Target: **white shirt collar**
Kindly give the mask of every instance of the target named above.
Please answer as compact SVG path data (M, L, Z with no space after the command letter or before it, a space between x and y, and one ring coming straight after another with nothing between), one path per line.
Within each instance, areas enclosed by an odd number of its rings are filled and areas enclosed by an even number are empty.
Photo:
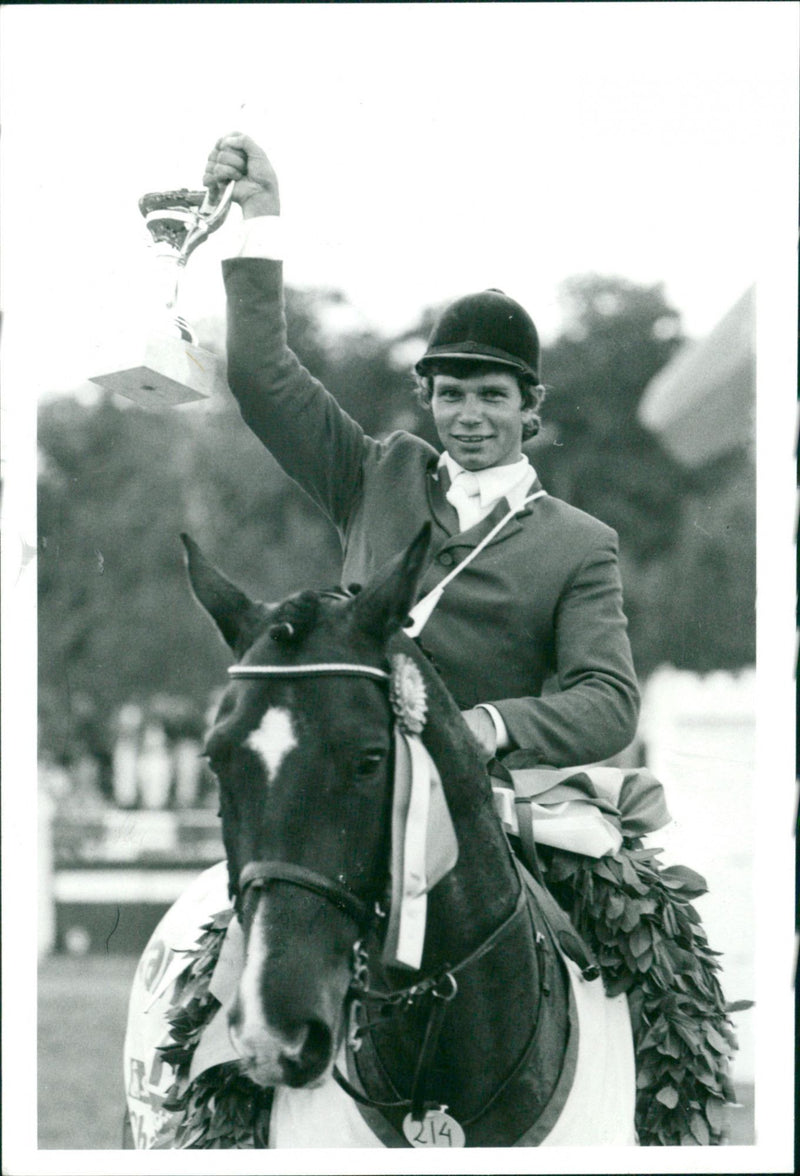
M509 495L517 496L514 492L519 487L522 498L537 476L535 470L526 456L522 455L519 460L511 464L490 467L479 471L465 471L463 467L452 458L448 452L444 450L439 460L439 467L447 468L452 486L460 473L471 472L476 479L479 491L479 501L482 509L490 509L503 497L509 498L510 505L514 505Z

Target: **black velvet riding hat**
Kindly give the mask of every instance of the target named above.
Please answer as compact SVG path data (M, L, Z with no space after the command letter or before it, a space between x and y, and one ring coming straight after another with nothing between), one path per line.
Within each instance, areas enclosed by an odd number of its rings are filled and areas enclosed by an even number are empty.
M414 368L421 377L427 374L435 360L449 358L477 359L497 362L527 373L539 383L539 337L533 321L521 305L497 289L490 289L457 299L445 309L434 327L425 353Z

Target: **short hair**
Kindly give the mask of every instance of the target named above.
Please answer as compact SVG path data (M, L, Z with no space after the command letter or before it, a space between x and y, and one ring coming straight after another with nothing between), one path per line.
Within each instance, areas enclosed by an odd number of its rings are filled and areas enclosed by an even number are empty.
M521 394L523 407L535 409L535 415L523 424L522 442L530 440L538 434L541 426L538 410L545 399L546 391L544 385L538 383L531 374L506 364L484 359L449 357L427 361L425 375L416 375L416 391L419 402L426 408L430 409L435 375L446 375L459 379L489 374L495 372L514 375Z

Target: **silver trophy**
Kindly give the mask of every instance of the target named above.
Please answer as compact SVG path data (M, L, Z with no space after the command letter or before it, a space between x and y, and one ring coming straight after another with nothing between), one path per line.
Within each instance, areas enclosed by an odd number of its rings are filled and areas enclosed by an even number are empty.
M231 180L215 205L209 193L185 190L149 193L139 199L139 208L151 237L151 248L155 257L162 304L157 322L132 366L111 373L90 377L93 382L149 408L172 406L208 398L214 391L226 387L222 358L199 346L193 329L178 312L178 296L181 276L192 253L225 219L230 207L234 185Z

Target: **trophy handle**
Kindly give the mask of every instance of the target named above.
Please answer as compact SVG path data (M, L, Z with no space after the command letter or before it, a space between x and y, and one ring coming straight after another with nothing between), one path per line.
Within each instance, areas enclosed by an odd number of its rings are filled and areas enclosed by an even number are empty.
M191 253L212 233L223 223L230 209L235 181L231 180L226 187L216 205L212 203L209 191L207 189L201 205L194 213L195 221L187 234L176 263L181 267L185 266Z

